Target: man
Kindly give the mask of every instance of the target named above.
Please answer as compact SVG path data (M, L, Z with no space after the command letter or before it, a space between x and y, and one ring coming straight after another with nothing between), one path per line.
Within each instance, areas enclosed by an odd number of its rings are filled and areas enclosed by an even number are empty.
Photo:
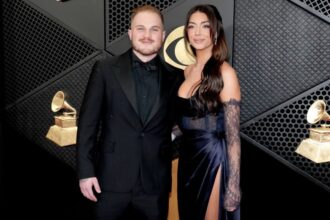
M157 54L165 37L163 18L159 10L149 5L134 9L131 18L131 26L128 33L133 48L120 56L108 58L95 64L92 71L80 112L77 145L77 160L79 183L82 194L88 199L96 202L95 210L96 220L114 220L119 219L129 206L136 212L140 214L141 219L164 220L167 216L169 191L171 183L171 157L168 153L171 141L171 130L174 119L174 103L178 88L183 79L183 75L177 70L172 69L164 63ZM96 143L99 127L102 127L97 146Z

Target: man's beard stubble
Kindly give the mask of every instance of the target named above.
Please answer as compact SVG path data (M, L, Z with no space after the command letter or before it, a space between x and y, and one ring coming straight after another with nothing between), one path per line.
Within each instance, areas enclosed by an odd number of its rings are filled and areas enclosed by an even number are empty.
M158 53L161 47L161 43L158 45L152 46L152 48L151 49L147 49L143 47L139 46L135 44L132 45L132 48L137 52L144 56L149 56L154 55ZM148 39L140 39L139 41L143 46L143 41L146 41L147 40L152 43L154 42L154 40Z
M135 51L145 56L149 56L152 55L157 54L160 48L161 47L157 48L154 48L146 50L145 48L138 47L134 45L132 46Z

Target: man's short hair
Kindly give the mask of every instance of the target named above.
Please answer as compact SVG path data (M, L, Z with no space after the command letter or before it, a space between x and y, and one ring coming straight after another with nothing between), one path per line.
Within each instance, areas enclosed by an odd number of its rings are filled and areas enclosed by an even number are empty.
M164 27L164 19L162 14L159 9L158 9L155 7L151 5L142 5L144 6L140 6L135 8L131 11L131 24L132 22L132 21L137 14L141 12L147 11L155 13L160 17L163 25Z

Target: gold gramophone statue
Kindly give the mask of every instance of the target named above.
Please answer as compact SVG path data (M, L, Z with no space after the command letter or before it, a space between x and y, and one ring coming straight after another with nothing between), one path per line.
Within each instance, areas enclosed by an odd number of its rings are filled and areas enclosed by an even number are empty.
M51 104L51 108L53 112L58 112L63 109L63 113L54 117L55 119L55 125L51 126L46 136L46 137L62 147L65 146L72 145L76 143L77 132L76 119L76 110L70 105L65 101L65 95L63 91L58 91L54 96Z
M296 150L297 153L317 163L328 162L330 161L330 125L322 124L321 127L313 128L308 129L310 133L308 139L303 140ZM326 110L326 103L322 100L316 100L311 106L308 111L307 116L307 121L312 124L314 124L322 120L325 121L330 121L330 117Z

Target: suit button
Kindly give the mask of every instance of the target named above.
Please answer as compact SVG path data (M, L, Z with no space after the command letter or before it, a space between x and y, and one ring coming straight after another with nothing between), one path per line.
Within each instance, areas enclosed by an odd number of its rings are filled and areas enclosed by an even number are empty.
M139 135L142 137L144 137L145 134L143 132Z

